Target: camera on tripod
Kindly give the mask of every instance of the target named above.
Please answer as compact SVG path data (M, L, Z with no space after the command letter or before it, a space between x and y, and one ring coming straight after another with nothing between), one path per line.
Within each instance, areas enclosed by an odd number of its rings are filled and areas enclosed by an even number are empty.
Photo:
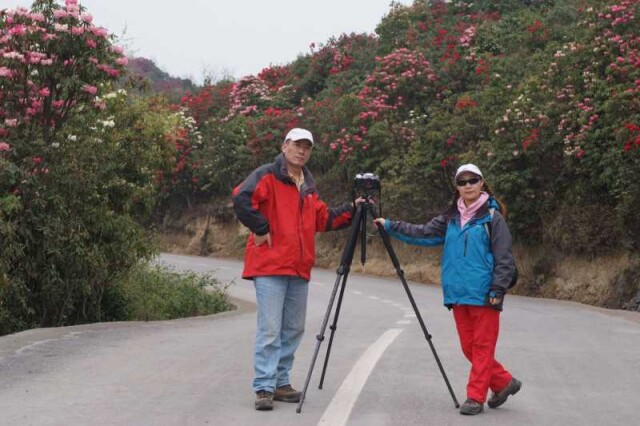
M354 189L358 195L364 198L370 198L373 194L374 190L380 192L381 189L380 178L376 175L372 173L359 173L355 175L354 184Z

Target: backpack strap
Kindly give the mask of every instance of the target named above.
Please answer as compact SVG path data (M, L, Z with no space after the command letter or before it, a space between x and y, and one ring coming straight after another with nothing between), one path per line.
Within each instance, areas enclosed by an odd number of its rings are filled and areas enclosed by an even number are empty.
M492 221L494 216L495 210L495 208L491 207L490 209L489 207L489 212L491 220L489 222L485 222L484 225L486 231L488 235L490 243L491 245L492 231Z

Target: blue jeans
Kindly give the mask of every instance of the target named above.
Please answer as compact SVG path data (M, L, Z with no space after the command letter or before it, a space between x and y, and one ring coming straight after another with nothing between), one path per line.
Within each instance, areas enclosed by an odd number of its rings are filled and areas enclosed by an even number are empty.
M300 344L304 330L305 323L308 289L308 281L296 276L262 276L254 278L254 286L256 290L257 310L257 330L254 351L254 363L255 377L252 385L254 392L261 390L272 392L278 387L290 384L289 374L293 364L295 352Z

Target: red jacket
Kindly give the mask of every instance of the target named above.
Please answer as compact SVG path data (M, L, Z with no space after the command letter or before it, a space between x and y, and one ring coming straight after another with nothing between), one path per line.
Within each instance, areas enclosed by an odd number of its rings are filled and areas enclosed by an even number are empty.
M248 178L233 190L234 209L238 218L251 232L247 242L243 274L243 278L252 279L257 276L280 275L299 276L309 281L311 269L315 261L315 233L343 228L350 224L352 216L352 208L348 205L331 209L321 200L317 192L312 174L303 166L304 182L299 190L288 174L284 158L281 153L273 163L263 165L250 174ZM270 232L272 244L271 249L266 242L256 247L253 234L263 235Z

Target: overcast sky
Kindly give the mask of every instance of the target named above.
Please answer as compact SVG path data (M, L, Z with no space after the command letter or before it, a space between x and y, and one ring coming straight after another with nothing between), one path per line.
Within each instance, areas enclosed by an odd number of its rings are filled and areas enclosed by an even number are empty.
M131 55L151 58L164 70L177 77L188 77L200 82L205 73L218 78L228 74L238 78L248 74L256 74L266 66L290 63L300 54L308 53L310 43L323 44L332 36L338 36L343 32L373 33L381 18L389 12L391 0L99 0L78 0L94 17L94 23L121 37L120 44L125 46ZM32 0L0 0L0 8L13 8L19 5L29 7ZM411 4L413 0L399 0L400 4Z

